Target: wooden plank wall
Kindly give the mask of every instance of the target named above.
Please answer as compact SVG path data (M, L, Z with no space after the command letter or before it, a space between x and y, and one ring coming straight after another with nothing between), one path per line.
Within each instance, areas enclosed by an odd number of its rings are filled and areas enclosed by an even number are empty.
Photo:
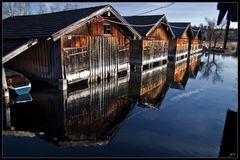
M191 51L198 50L196 49L201 49L202 47L202 40L197 38L196 37L193 41L192 39L191 47Z
M9 61L5 64L5 66L13 69L27 76L27 77L39 79L45 81L47 81L51 83L54 75L52 73L50 52L53 45L51 41L47 41L46 39L38 39L38 43L22 53Z
M187 38L179 38L177 39L176 54L184 53L182 52L188 52L189 44L189 39Z
M141 40L131 40L131 48L130 63L135 66L141 66L147 64L151 64L156 61L157 62L158 62L160 58L168 55L168 49L170 37L168 37L167 33L163 27L164 26L158 26L145 38Z
M152 40L147 39L145 40L143 40L143 61L148 60L152 60L150 59L154 60L155 58L164 57L162 56L167 56L168 52L168 41L164 40L156 40L150 39Z
M125 37L114 37L108 36L110 37L98 36L88 36L72 35L71 39L68 39L68 36L64 36L62 40L62 52L64 59L63 63L65 68L65 73L69 83L73 83L80 80L87 79L91 82L95 81L99 78L104 80L110 76L117 76L117 73L123 69L127 70L127 68L121 68L120 69L121 65L125 65L129 64L130 46L130 40ZM80 74L84 72L90 75L84 77L84 76Z

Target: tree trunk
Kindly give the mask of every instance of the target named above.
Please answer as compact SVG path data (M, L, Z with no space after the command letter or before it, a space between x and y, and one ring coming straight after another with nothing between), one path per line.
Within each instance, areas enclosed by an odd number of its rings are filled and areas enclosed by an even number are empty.
M214 44L214 49L216 47L217 39L215 39Z

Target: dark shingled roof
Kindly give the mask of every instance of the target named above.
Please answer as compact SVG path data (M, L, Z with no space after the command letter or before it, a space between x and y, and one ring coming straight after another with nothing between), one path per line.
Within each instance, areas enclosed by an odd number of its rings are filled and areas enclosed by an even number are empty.
M9 39L4 39L3 42L3 50L2 57L6 56L7 54L17 49L32 39L30 38L26 38L28 39L20 39L16 40L15 38L15 40Z
M169 22L170 25L174 33L176 38L181 37L184 32L186 29L186 28L190 23L175 22ZM176 28L173 26L180 27L184 27L182 28Z
M67 11L58 12L45 14L36 15L20 16L10 17L6 19L3 20L3 38L24 38L43 37L47 37L53 34L71 24L79 20L88 16L92 13L107 6L108 5L101 5L103 6L99 6L93 7L80 9Z
M198 33L200 28L198 27L192 27L192 30L193 32L195 38Z
M149 15L145 16L126 16L124 17L126 21L130 24L137 25L141 25L154 24L158 22L164 15ZM137 29L137 31L142 37L146 36L147 32L155 25L151 25L153 26L139 27L133 26L136 31Z

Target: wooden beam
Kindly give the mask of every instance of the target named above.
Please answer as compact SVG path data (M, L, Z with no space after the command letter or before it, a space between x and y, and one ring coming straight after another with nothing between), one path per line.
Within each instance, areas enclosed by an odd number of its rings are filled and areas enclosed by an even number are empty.
M227 20L227 23L225 31L224 44L223 49L226 49L226 46L228 38L229 28L230 24L230 20Z
M3 91L3 96L5 97L9 97L9 92L7 86L6 78L4 66L2 64L2 85L3 89L2 87Z
M36 39L32 39L30 40L24 44L13 51L9 53L5 56L2 58L2 64L4 64L4 63L18 55L29 48L37 43L39 41Z

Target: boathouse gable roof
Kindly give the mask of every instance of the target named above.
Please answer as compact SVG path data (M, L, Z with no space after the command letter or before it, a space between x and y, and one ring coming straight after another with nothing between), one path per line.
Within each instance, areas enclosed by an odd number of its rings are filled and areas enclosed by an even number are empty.
M200 27L192 27L193 34L194 36L194 40L197 36L199 39L203 39L202 32Z
M104 6L99 6L87 8L73 10L51 13L35 15L21 16L10 17L3 20L3 38L33 38L48 37L52 36L54 41L60 38L62 35L67 34L77 28L86 23L95 17L103 14L108 11L111 11L122 23L126 23L124 19L120 15L111 5L102 5ZM138 37L141 36L130 26L126 26L132 33Z
M184 33L187 32L188 32L189 37L192 38L194 37L193 32L191 28L191 24L188 22L169 22L170 25L174 33L176 38L181 38Z
M124 16L124 17L130 25L148 25L150 26L140 26L142 27L134 26L134 27L142 37L144 37L148 36L151 32L153 30L163 21L165 21L167 24L168 22L165 15L147 15L145 16ZM172 30L170 26L170 36L174 37L173 31ZM150 24L155 24L153 25L149 25Z

